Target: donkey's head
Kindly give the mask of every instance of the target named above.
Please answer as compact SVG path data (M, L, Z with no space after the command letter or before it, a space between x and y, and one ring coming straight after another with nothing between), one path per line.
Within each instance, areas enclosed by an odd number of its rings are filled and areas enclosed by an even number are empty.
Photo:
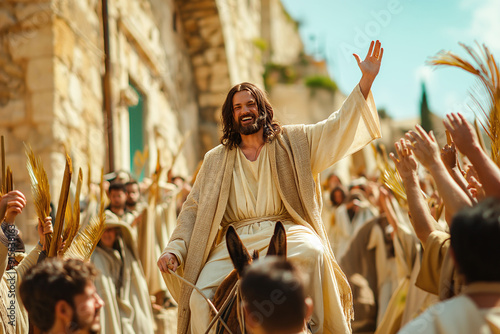
M234 267L239 277L242 275L244 268L250 264L253 260L259 257L258 251L254 251L251 257L235 230L233 226L229 226L226 235L226 243L229 254Z
M241 277L243 270L259 256L258 251L253 252L252 257L244 245L233 227L229 225L226 235L226 243L229 254L234 267L238 273L238 277ZM286 233L283 225L279 220L276 224L274 232L269 245L267 255L273 255L286 257L287 250Z

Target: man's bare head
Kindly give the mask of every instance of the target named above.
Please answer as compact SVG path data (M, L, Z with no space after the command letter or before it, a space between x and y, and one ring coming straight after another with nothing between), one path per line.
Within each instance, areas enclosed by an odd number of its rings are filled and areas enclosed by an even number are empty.
M313 307L311 298L307 297L305 290L306 278L292 263L279 257L268 256L265 258L257 261L246 269L241 280L240 288L245 312L246 325L252 333L278 334L285 333L300 333L304 330L306 322L311 315Z
M271 141L275 136L281 132L281 128L279 124L273 120L274 112L272 107L264 91L263 91L255 85L247 82L244 82L233 87L228 94L222 108L222 115L223 135L221 139L222 144L231 148L238 146L241 142L241 134L246 134L244 129L248 127L239 116L243 117L252 115L251 111L245 113L245 114L237 116L236 113L240 107L246 107L251 108L255 107L255 113L253 121L258 128L264 127L263 136L266 141ZM240 94L235 102L235 96L241 92L248 92L243 100L238 98L244 95Z

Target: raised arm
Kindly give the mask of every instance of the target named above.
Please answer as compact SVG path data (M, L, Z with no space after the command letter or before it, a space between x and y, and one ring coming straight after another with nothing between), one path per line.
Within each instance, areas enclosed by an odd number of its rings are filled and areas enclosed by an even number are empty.
M473 201L473 197L468 189L468 185L466 180L462 174L461 170L460 170L458 162L457 151L454 143L452 141L451 145L445 145L441 150L441 157L444 164L450 174L455 181L460 187L468 196Z
M409 131L406 135L411 142L408 146L415 154L415 155L425 168L428 169L436 184L439 193L443 200L448 217L452 217L457 211L466 206L472 206L472 202L467 195L453 179L446 169L441 159L438 145L433 133L431 131L428 135L420 125L416 125L417 132L413 131Z
M493 196L500 197L500 170L487 154L482 149L475 131L472 127L466 120L464 116L459 113L447 114L447 118L443 121L445 126L452 136L457 147L462 154L466 155L474 167L485 192L487 196Z
M360 79L359 86L362 93L365 99L367 99L373 83L375 79L379 72L384 51L379 40L375 41L377 42L372 41L367 54L363 62L358 54L353 54L362 73L362 78Z
M418 166L415 158L404 139L399 140L401 141L395 143L395 146L398 157L397 158L391 152L390 157L394 162L399 173L403 181L405 187L411 220L410 219L416 234L422 244L425 244L429 235L435 230L434 225L435 221L431 214L428 206L422 194L419 182L417 171Z
M18 230L14 225L15 219L19 213L21 213L26 204L26 198L21 192L16 190L17 191L12 191L2 196L0 200L0 215L2 219L1 221L0 238L0 274L2 276L7 267L8 247L9 242L8 237L11 237L10 233L6 233L9 229L14 229L16 237Z

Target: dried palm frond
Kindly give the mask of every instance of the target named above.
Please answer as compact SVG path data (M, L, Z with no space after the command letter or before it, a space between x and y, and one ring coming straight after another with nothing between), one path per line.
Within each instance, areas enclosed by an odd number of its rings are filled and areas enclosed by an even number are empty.
M138 150L134 153L133 162L133 173L135 180L139 180L140 177L148 159L149 155L149 151L148 147L145 147L144 151L142 152Z
M486 153L486 148L485 143L483 138L482 133L479 127L479 125L476 117L474 120L474 127L481 147Z
M448 130L445 130L446 137L447 141L447 145L451 145L453 141L451 136Z
M161 160L160 151L158 148L157 153L157 159L155 171L152 177L152 183L150 187L149 194L149 199L154 200L156 204L157 203L159 199L160 193L160 188L159 184L161 175L163 171L163 169L160 162Z
M67 251L80 228L80 196L83 180L83 175L81 167L79 171L74 203L72 207L68 196L68 201L66 213L66 222L63 234L63 240L65 243L62 253L63 254Z
M1 136L1 162L2 166L1 175L2 180L1 189L1 193L4 194L6 193L6 172L5 165L6 167L5 151L4 140L4 136Z
M13 181L12 171L10 167L10 166L7 166L6 173L6 177L5 192L7 193L14 190Z
M385 146L381 143L379 147L381 152L380 154L376 146L372 143L372 147L375 157L377 166L381 174L380 178L381 182L385 184L394 194L400 204L404 205L407 201L406 191L401 178L397 170L393 167L391 165L387 156L387 152Z
M35 206L35 210L39 220L43 222L50 214L50 204L51 198L50 193L50 189L47 175L40 158L35 156L33 151L30 147L26 145L27 167L31 183L31 188ZM45 239L45 245L50 245L52 237L52 234L46 234Z
M68 200L70 186L71 182L72 168L72 163L70 158L66 153L66 165L63 178L63 182L61 186L61 189L54 227L54 232L52 240L49 248L48 257L55 257L61 245L61 239L64 223L64 217L66 212L66 208Z
M392 190L392 191L400 203L407 203L407 198L406 191L401 178L397 170L389 166L389 167L385 169L382 176L382 180L387 187Z
M429 65L440 66L448 66L460 68L474 75L477 80L479 85L471 93L471 97L473 102L473 106L469 106L479 119L484 129L491 141L491 157L496 164L500 167L500 72L499 67L494 57L486 46L477 44L478 53L471 47L461 43L460 44L472 59L471 62L449 51L442 51L428 61Z
M377 168L382 174L383 172L384 168L385 170L385 165L383 160L380 155L380 154L376 145L372 142L371 144L372 150L374 155Z
M105 195L103 187L104 179L104 173L102 170L101 175L101 187L100 185L101 197L99 211L98 215L92 218L85 228L78 233L64 255L65 258L73 258L85 261L89 260L92 254L101 238L105 228Z
M168 173L172 170L179 156L182 151L187 140L191 135L192 131L190 130L184 135L179 145L175 154L172 159L172 162L169 169L168 168Z
M87 169L88 173L87 174L87 190L90 197L91 191L92 177L92 173L90 160L89 160L87 165Z

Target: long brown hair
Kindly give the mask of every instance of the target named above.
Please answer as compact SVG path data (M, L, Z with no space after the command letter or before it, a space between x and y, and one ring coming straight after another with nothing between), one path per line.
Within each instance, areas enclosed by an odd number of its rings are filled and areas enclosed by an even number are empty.
M281 126L277 121L273 120L274 112L272 107L265 93L255 85L244 81L243 83L236 85L230 90L222 107L222 113L221 117L223 128L223 134L221 138L221 143L231 149L237 147L242 141L240 133L235 130L234 121L233 98L236 93L247 90L255 98L259 112L259 115L265 115L265 121L263 134L265 142L270 142L277 135L281 132Z

